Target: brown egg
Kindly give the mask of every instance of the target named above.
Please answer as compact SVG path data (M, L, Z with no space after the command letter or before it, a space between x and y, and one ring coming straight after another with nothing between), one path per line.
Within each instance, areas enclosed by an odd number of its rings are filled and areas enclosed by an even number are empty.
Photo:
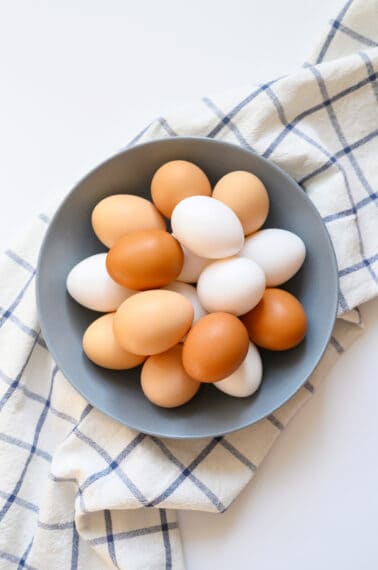
M220 179L216 185L213 192L213 197L224 203L234 211L240 220L244 230L244 234L247 235L259 229L263 224L267 217L269 209L269 196L261 180L254 175L246 171L235 171L227 174Z
M109 274L113 280L124 287L136 290L144 290L156 288L166 285L175 279L181 271L184 259L182 248L177 240L167 232L159 230L147 230L136 232L123 236L110 250L107 256L106 265Z
M117 194L105 198L97 204L92 213L92 224L95 234L102 243L108 247L112 247L122 236L135 231L156 229L161 231L166 229L165 221L154 205L150 201L138 196L127 194Z
M156 354L167 350L179 342L188 331L193 321L194 311L191 302L181 294L172 291L162 290L153 290L135 294L126 300L117 310L114 321L114 330L117 340L124 349L135 354L148 355Z
M202 382L215 382L223 379L231 374L240 366L248 352L249 342L247 330L238 318L228 313L220 312L215 312L201 318L189 332L184 343L183 354L183 364L186 371L192 378Z
M190 377L183 368L182 361L182 345L176 345L168 351L149 357L146 361L142 369L141 376L141 383L142 389L146 397L153 403L160 407L171 408L180 406L192 399L199 389L200 383Z
M119 370L132 368L139 365L145 360L145 356L136 355L124 350L120 345L116 339L113 331L114 313L110 313L100 317L91 324L84 333L83 340L83 350L87 357L93 362L99 366L110 369Z
M283 290L276 288L267 288L264 293L262 299L256 307L241 318L247 329L250 337L253 342L260 347L275 351L288 350L298 345L303 339L306 333L307 327L307 318L302 304L291 294Z
M151 184L151 190L152 200L160 212L170 219L173 210L180 201L191 196L198 195L211 196L211 190L210 182L204 172L196 165L190 162L182 160L176 160L164 164L154 174Z

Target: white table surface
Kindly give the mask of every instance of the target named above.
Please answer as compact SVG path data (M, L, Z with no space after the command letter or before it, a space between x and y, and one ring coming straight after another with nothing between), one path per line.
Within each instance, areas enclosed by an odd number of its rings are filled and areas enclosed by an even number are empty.
M327 21L335 15L341 3L337 0L261 0L190 0L130 1L68 0L64 2L4 0L1 4L0 29L0 248L4 248L53 197L65 194L89 169L125 145L147 122L168 109L223 89L288 73L306 59ZM378 565L376 530L378 503L377 405L378 397L378 301L362 307L366 328L363 337L344 355L313 398L286 429L253 481L224 516L185 511L179 515L188 570L230 569L285 570L371 569Z

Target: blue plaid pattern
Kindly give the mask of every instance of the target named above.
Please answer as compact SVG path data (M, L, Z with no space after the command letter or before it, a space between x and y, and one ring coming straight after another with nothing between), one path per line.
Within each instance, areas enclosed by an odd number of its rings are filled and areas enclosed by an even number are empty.
M165 440L137 433L97 412L72 388L51 359L39 329L34 300L35 267L39 248L50 219L42 213L19 245L5 253L1 261L0 312L0 500L0 568L50 569L151 568L184 568L175 510L183 507L222 513L248 482L290 419L315 391L324 374L337 356L343 353L357 333L360 317L358 310L338 322L323 361L311 379L285 406L258 424L227 436L194 441ZM334 241L339 263L340 289L340 314L377 293L377 179L371 163L377 149L378 117L365 121L362 114L356 130L354 116L349 120L349 106L374 109L378 99L376 38L354 21L363 22L362 9L368 14L375 2L348 2L331 25L314 58L292 77L284 77L253 88L249 93L238 93L220 101L206 97L193 113L158 119L144 129L130 145L155 137L194 134L230 140L274 160L299 181L318 207Z

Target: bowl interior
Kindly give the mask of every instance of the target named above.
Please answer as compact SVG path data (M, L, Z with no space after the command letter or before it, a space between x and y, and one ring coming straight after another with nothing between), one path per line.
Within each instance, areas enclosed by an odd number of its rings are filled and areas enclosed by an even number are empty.
M305 382L316 366L327 344L333 327L337 303L337 272L333 250L328 235L317 211L300 187L287 175L273 164L254 154L239 147L210 139L188 138L172 138L149 143L132 148L108 160L79 183L61 205L49 227L40 255L37 279L37 300L42 333L57 364L68 379L93 405L114 418L142 432L168 437L202 437L222 434L245 427L272 413L293 395ZM139 384L140 368L119 372L102 369L91 363L82 353L81 342L85 328L99 315L76 304L66 292L65 281L69 270L84 257L106 250L94 235L90 222L91 212L98 201L106 196L117 193L131 193L150 198L149 189L152 175L161 164L174 159L184 159L195 162L206 172L213 184L226 173L233 170L248 170L261 178L269 192L271 204L269 217L264 227L278 227L294 231L305 241L308 255L300 272L284 287L298 297L305 307L309 322L308 333L303 343L293 350L277 353L263 351L264 376L261 388L251 398L239 399L228 396L209 385L204 385L193 400L181 408L170 410L154 407L143 395Z

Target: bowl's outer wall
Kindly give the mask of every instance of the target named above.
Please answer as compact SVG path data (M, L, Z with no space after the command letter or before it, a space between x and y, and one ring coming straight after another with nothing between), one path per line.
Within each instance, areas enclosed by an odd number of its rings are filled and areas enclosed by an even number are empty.
M167 437L202 437L222 434L245 427L272 413L295 393L304 383L316 366L328 341L333 327L337 302L337 271L332 247L327 233L318 213L305 194L295 182L278 168L260 157L236 146L209 139L173 138L134 147L114 157L89 174L67 197L57 212L50 226L41 251L37 279L37 300L42 332L56 362L70 382L94 405L107 414L140 431ZM306 310L309 324L307 337L298 347L290 351L277 353L263 351L264 376L261 388L253 397L244 399L232 398L208 385L203 386L196 397L188 404L175 410L167 410L153 406L143 395L139 384L140 368L118 372L105 370L94 365L83 355L81 346L82 336L86 328L98 315L76 304L66 292L65 283L69 270L84 257L106 250L94 235L90 221L92 209L105 196L117 193L133 193L149 198L150 181L157 167L172 159L185 159L195 162L206 172L213 184L226 173L233 170L248 170L261 178L268 190L271 203L269 217L264 227L278 227L290 230L302 237L307 247L307 256L301 271L284 287L299 298Z

